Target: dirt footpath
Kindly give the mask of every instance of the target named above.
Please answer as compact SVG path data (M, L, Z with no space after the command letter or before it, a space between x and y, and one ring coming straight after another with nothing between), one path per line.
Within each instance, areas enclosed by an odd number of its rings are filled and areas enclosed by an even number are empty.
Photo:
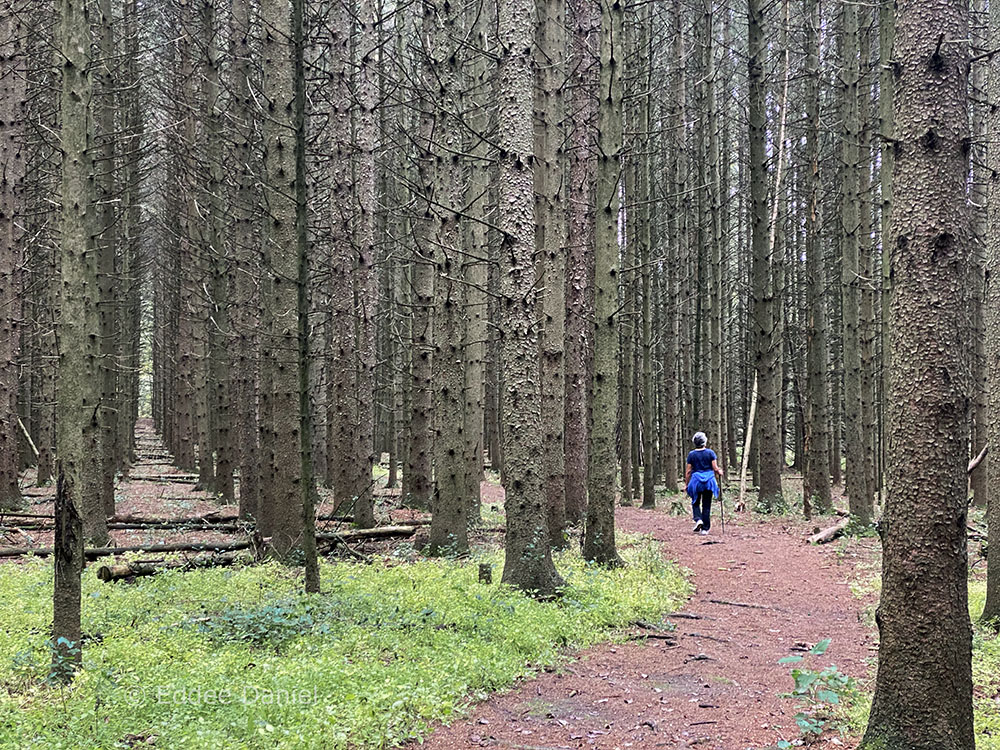
M477 747L519 748L523 750L563 750L569 748L695 748L702 750L738 750L773 747L778 740L800 736L794 721L794 702L779 696L791 688L789 666L776 663L803 646L831 637L832 644L824 657L812 657L815 669L834 664L855 678L867 678L875 635L864 625L862 613L867 603L858 600L849 589L856 560L838 561L834 545L812 548L803 542L807 526L730 520L724 536L716 526L708 538L693 534L688 519L629 508L619 510L619 527L647 533L664 542L665 553L692 571L696 592L683 611L698 619L670 618L676 626L676 642L652 639L590 649L560 673L545 673L479 705L470 717L437 730L422 744L430 750ZM854 747L854 739L827 737L821 744L830 747Z

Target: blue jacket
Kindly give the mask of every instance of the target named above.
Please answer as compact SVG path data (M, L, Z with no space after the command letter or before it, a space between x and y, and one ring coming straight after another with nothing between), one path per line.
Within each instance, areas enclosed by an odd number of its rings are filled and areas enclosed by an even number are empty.
M711 491L714 497L719 497L720 491L714 470L707 470L705 471L693 472L690 480L687 486L687 493L693 502L697 500L701 492Z

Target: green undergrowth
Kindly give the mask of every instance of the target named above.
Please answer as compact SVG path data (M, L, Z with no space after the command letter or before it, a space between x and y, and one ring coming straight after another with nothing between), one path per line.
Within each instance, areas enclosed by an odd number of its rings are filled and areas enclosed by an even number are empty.
M974 626L973 643L974 716L975 720L976 745L979 750L1000 750L1000 639L992 629L978 621L984 607L986 592L986 580L971 580L969 588L969 604Z
M635 620L657 620L687 599L691 589L682 571L662 558L657 543L627 536L621 546L628 567L610 571L586 565L577 552L558 555L557 564L568 585L556 602L538 602L502 585L481 585L477 580L478 562L492 562L498 579L503 553L483 553L467 561L421 561L409 564L382 557L371 563L322 563L323 595L303 596L296 572L274 564L243 568L170 571L129 584L100 584L92 567L84 573L84 669L67 689L48 684L52 567L43 560L0 567L0 748L120 748L152 745L158 748L378 748L395 746L426 732L433 721L454 719L478 699L544 667L566 661L573 650L617 637L620 628Z
M972 662L974 693L974 714L976 747L980 750L1000 750L1000 636L993 629L979 621L985 603L986 583L984 579L969 579L969 607L973 625ZM870 679L865 682L866 690L860 693L854 703L847 708L846 721L852 734L862 735L866 727L871 704L871 692L874 688L875 667L873 662ZM851 585L856 595L862 597L881 590L877 560L863 566L859 566L857 580ZM867 615L870 627L874 628L873 605Z

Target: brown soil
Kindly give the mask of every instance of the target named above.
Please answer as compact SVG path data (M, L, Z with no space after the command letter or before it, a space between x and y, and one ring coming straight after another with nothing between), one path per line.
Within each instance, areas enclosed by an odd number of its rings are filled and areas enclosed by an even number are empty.
M502 747L526 750L562 750L568 748L688 748L723 750L773 747L778 740L798 738L794 701L780 697L792 686L788 665L778 665L778 660L828 637L833 641L825 656L810 658L815 669L833 664L858 679L867 679L874 637L862 614L869 603L855 598L848 584L855 575L856 557L837 558L835 545L812 547L802 541L811 528L786 521L755 522L745 516L706 537L693 534L688 519L623 507L617 516L620 528L647 533L664 542L665 553L692 571L696 592L684 610L699 619L668 618L676 627L676 643L653 639L592 648L567 667L541 675L479 705L469 717L434 731L422 744L428 750L480 747ZM819 741L831 747L853 748L857 740L830 734Z

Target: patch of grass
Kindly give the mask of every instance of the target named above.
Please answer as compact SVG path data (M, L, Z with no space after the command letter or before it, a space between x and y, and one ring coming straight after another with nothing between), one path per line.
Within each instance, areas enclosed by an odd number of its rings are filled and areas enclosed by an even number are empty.
M986 596L986 580L971 580L969 587L969 606L974 627L973 638L973 657L972 662L974 690L974 710L976 745L980 750L1000 750L1000 637L989 627L979 622L979 618L983 610Z
M571 650L616 637L616 630L637 619L654 621L678 607L691 592L683 573L663 558L656 542L625 536L621 551L629 566L610 571L588 565L573 551L556 556L567 585L561 600L541 604L503 585L483 586L477 582L477 562L492 562L499 573L503 553L494 550L464 563L439 560L404 564L383 557L372 564L322 563L323 595L303 595L296 572L275 564L244 568L166 572L125 586L99 583L92 567L84 574L84 669L67 689L47 685L52 565L42 560L0 567L0 748L122 748L154 739L158 748L379 748L395 746L426 732L433 721L453 719L475 701L542 667L565 662Z
M985 580L969 580L969 605L973 626L972 661L974 692L974 712L976 747L980 750L1000 750L1000 637L992 630L979 622L985 600ZM848 706L845 719L851 733L861 735L866 728L872 697L870 690L858 694L857 699ZM862 587L878 590L881 581L876 574L860 577Z

